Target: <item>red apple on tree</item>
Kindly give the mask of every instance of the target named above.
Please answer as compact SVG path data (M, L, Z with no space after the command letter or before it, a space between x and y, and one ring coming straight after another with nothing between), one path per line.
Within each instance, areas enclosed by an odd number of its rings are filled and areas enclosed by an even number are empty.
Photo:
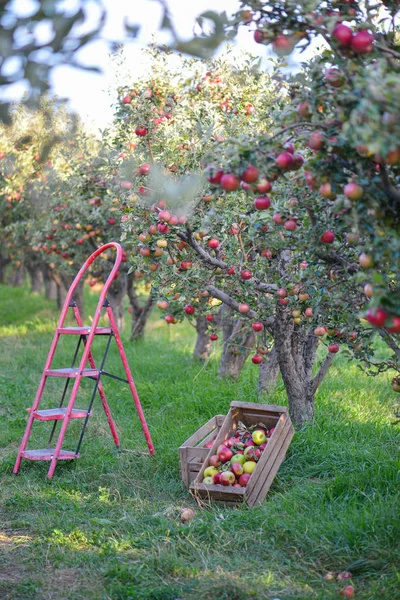
M254 365L255 364L260 364L263 360L263 358L261 354L254 354L251 359Z
M265 210L269 208L271 204L270 199L267 197L257 197L254 201L254 205L257 211L258 210Z
M241 271L241 277L243 280L247 280L251 279L252 275L252 272L250 270L246 269L245 269Z
M220 180L220 184L222 188L226 191L234 191L238 189L240 185L240 181L233 173L223 174Z
M212 249L217 249L219 246L219 241L215 238L213 238L208 241L208 246Z
M243 314L245 314L249 312L250 311L250 307L248 304L244 303L240 303L238 307L239 312Z
M249 184L254 182L258 180L259 174L259 170L254 166L250 164L249 164L245 171L242 173L241 177L242 181L243 181Z
M334 242L335 238L335 234L331 231L327 231L321 236L320 241L326 244L331 244Z

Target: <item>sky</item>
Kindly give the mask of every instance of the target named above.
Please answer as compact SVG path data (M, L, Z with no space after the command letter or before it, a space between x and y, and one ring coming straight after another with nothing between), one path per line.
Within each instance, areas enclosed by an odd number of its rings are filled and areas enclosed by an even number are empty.
M80 114L90 128L103 128L111 120L112 112L109 88L115 89L117 84L113 66L109 54L109 47L105 41L96 41L80 52L79 59L86 64L100 66L103 71L101 75L73 69L65 66L54 69L52 80L53 89L59 96L69 98L69 107ZM162 15L161 5L151 0L104 0L108 16L104 34L109 39L123 39L123 22L126 17L130 24L140 23L141 27L139 37L124 44L124 51L127 67L133 75L142 73L145 69L141 49L153 40L155 33L162 42L169 42L168 34L159 32ZM168 5L175 27L182 38L190 38L196 16L207 10L223 11L232 14L239 9L239 2L235 0L168 0ZM250 33L242 32L238 41L240 47L251 49L258 54Z
M90 43L76 54L80 63L100 68L101 73L95 73L66 66L60 66L53 69L51 79L52 92L62 98L66 98L69 108L80 115L89 129L95 132L105 128L112 118L112 104L116 97L117 80L115 70L115 64L110 60L110 40L123 43L127 69L133 76L143 74L146 68L141 50L153 40L155 34L161 43L167 43L171 41L168 33L159 31L162 15L162 9L158 1L150 0L101 0L108 15L101 39ZM196 16L208 10L225 11L230 16L241 8L238 0L165 0L170 11L175 28L182 39L191 39ZM237 47L258 56L266 56L271 52L265 46L256 44L253 39L253 33L246 27L241 27L235 42ZM99 17L98 4L93 0L88 0L88 17L83 27L94 27ZM124 23L125 19L131 25L140 25L140 34L133 40L126 40L124 33ZM15 10L21 13L31 10L37 0L14 0ZM13 99L21 95L22 87L17 84L11 92ZM65 6L73 8L79 0L61 0ZM289 58L293 69L298 63L298 58L295 54ZM44 40L47 34L45 26L40 34ZM307 57L312 53L312 49L306 53Z

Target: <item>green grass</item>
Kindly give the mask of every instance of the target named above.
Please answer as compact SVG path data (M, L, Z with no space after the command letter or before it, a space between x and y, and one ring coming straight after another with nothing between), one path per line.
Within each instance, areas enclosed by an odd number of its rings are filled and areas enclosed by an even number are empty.
M132 346L125 335L129 359L156 448L156 458L116 451L98 402L78 461L58 464L53 481L46 478L48 463L23 461L19 477L12 477L12 468L26 421L26 407L31 406L58 315L52 304L24 289L0 288L0 418L0 599L5 600L107 600L171 600L324 599L338 599L343 584L324 582L325 571L351 569L357 598L368 600L400 599L399 546L400 510L396 428L390 425L394 397L387 374L371 379L339 356L316 396L316 423L296 434L264 505L258 508L225 508L217 505L205 510L198 509L180 483L177 447L212 415L227 412L231 400L256 401L256 367L247 364L239 383L224 382L217 379L218 350L205 367L192 361L193 331L187 324L166 328L155 314L145 342ZM126 385L107 379L106 390L125 448L145 450L145 443ZM64 339L57 358L59 367L69 365L72 347L71 339ZM36 423L30 447L42 447L49 424ZM197 517L189 524L180 524L179 508L193 505ZM60 390L60 381L51 382L44 402L53 407ZM108 371L121 372L115 347L107 364ZM272 402L286 404L285 392L280 382ZM91 382L86 383L79 405L87 403ZM76 440L79 424L73 423L67 439ZM93 307L94 297L88 295L87 302Z

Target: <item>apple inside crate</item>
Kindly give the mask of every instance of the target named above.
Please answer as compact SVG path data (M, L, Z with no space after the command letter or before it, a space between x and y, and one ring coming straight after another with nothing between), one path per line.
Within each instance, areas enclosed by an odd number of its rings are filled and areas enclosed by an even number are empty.
M204 504L208 501L216 501L229 505L236 505L244 501L250 506L258 506L263 502L283 460L294 434L294 430L286 407L274 405L265 405L256 403L232 402L228 413L214 440L213 445L208 451L205 461L201 464L198 474L190 486L190 491L193 496L200 504ZM246 465L245 470L253 470L249 477L240 479L240 468L236 468L237 474L231 485L226 485L211 483L203 484L205 470L210 466L210 457L217 455L217 449L226 442L231 443L232 438L241 440L240 444L234 444L233 449L235 457L238 449L250 455L251 460L245 462L255 462L255 469L250 465ZM254 433L258 426L258 432L255 436L257 443L250 441L249 434ZM246 451L241 445L247 445L253 444L257 451L251 450ZM266 444L263 448L263 430L268 432ZM233 463L229 462L229 472L233 467ZM225 479L231 478L228 474ZM229 451L226 456L231 456Z
M201 427L187 440L180 446L179 451L181 478L187 488L197 476L203 464L209 453L209 444L215 440L222 425L225 419L225 415L216 415Z

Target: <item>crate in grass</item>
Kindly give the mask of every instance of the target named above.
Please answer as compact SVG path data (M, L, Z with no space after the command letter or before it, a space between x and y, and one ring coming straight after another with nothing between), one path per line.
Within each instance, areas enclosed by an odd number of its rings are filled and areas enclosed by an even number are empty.
M199 503L203 504L209 501L217 501L229 505L236 505L245 501L249 506L258 506L263 502L278 470L285 457L288 448L294 434L294 430L286 408L281 406L239 402L232 402L228 413L205 460L202 464L196 478L190 485L190 492ZM269 430L275 428L248 482L247 486L242 488L217 484L206 485L202 483L204 477L203 473L207 466L210 456L215 455L218 447L234 435L240 421L247 426L262 424Z
M209 448L205 447L206 444L214 441L225 419L225 415L216 415L196 431L179 449L180 467L181 477L186 487L189 487L190 483L195 479L201 468L209 452Z

